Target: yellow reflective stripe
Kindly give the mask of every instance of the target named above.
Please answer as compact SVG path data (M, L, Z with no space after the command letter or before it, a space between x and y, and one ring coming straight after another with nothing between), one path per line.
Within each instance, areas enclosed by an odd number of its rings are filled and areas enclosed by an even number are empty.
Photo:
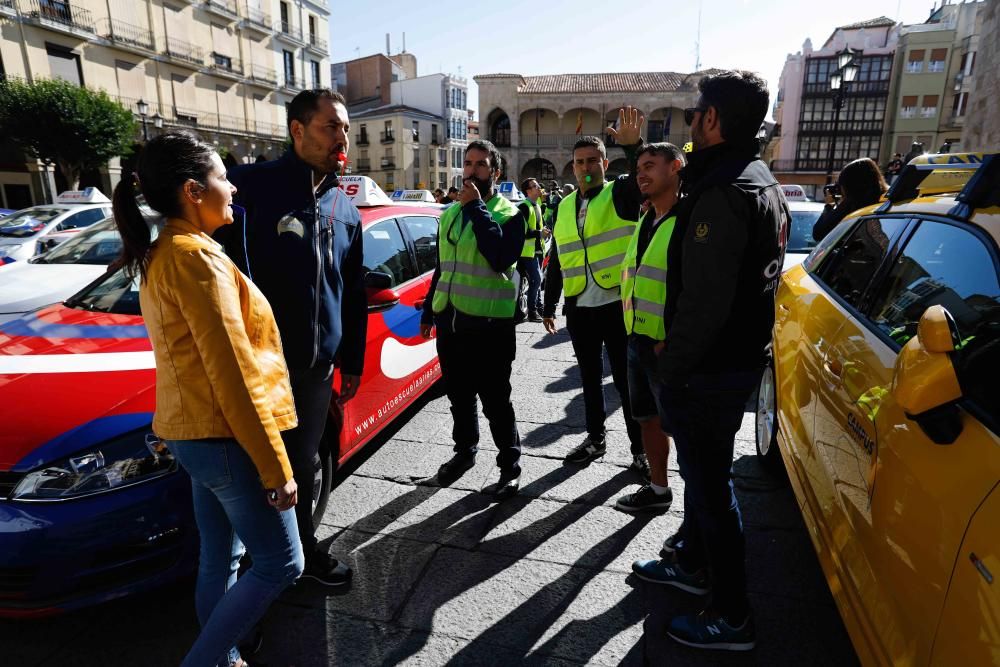
M450 293L454 295L491 300L505 300L514 298L516 290L513 286L505 288L489 288L477 287L459 283L450 283Z
M562 244L557 243L558 249L560 253L564 254L576 251L582 250L584 246L583 242L578 240Z
M564 279L587 275L586 274L586 268L585 264L580 266L566 267L561 267Z
M636 276L658 281L665 282L667 278L667 270L648 266L649 265L641 265L635 274Z
M645 312L658 317L662 317L664 309L664 304L636 297L633 297L632 301L635 310Z
M619 239L625 237L631 238L634 230L634 225L620 227L592 236L587 239L588 246L592 247L599 244Z
M614 266L620 266L624 259L624 252L589 264L592 270L596 271Z

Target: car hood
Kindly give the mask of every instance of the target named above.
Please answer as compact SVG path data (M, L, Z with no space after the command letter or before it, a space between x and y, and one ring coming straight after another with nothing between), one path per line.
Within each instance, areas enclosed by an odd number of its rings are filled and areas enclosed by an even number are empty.
M0 324L0 454L0 470L26 471L151 423L155 399L155 367L152 350L141 317L89 312L57 304Z
M0 269L0 313L14 313L23 312L64 300L101 275L107 270L107 266L86 264L34 264L23 262L8 264Z

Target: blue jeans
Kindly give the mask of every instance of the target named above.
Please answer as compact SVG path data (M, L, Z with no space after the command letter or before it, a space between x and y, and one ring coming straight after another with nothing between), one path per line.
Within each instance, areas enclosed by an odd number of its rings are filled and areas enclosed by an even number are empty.
M684 536L684 545L678 555L681 566L690 572L707 567L711 572L714 608L728 618L741 619L748 613L744 534L741 514L732 481L734 438L740 427L747 402L760 381L761 370L693 375L683 387L661 387L661 405L666 422L671 426L681 475L684 480L685 517L680 530Z
M301 574L305 563L293 510L280 512L269 504L255 466L247 453L234 439L220 439L167 441L166 445L191 478L195 516L201 539L196 594L196 610L202 631L183 662L181 667L227 666L240 659L235 646L261 618L275 597ZM253 566L237 581L238 565L245 551L244 543L252 556Z
M516 268L518 273L524 275L527 279L528 285L526 299L526 308L529 313L534 312L540 313L542 309L542 305L540 299L540 292L541 276L539 263L540 258L536 256L528 258L521 258L517 260Z

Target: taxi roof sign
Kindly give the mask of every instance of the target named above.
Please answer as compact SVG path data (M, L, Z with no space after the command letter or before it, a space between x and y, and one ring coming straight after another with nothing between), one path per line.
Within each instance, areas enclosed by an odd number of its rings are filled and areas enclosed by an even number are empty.
M371 177L356 175L346 175L341 177L339 187L348 197L356 207L367 207L383 205L392 205L392 201Z
M794 201L803 202L810 201L804 189L801 185L793 184L783 184L781 187L786 200L789 201Z
M60 204L80 204L103 203L110 203L110 200L98 189L94 187L88 187L82 190L70 191L65 191L59 194L56 198L55 203Z
M429 190L421 189L419 190L395 190L390 198L394 201L403 202L417 202L436 203L434 196Z
M982 153L947 153L943 154L926 154L915 157L908 163L899 177L886 194L886 198L889 204L907 200L922 196L960 192L983 163L986 156Z

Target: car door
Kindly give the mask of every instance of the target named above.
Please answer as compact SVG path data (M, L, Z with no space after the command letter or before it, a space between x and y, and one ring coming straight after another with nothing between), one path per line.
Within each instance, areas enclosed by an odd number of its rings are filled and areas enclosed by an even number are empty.
M417 296L414 290L418 277L410 251L396 219L388 218L369 225L363 231L364 256L363 265L367 281L374 280L369 274L378 273L379 287L368 287L369 307L364 374L357 395L345 405L340 450L341 459L380 429L405 398L399 392L410 375L393 363L397 355L393 355L399 337L405 333L419 335L419 314L412 305Z
M961 438L951 445L936 444L896 403L891 389L898 350L914 335L922 313L932 305L942 304L955 318L960 332L978 345L1000 326L1000 287L991 248L970 228L954 222L920 219L902 247L871 286L859 312L847 320L827 350L816 416L817 450L824 453L837 501L838 548L846 586L854 588L870 627L876 628L888 658L895 663L926 664L959 547L972 515L1000 478L1000 442L973 416L967 413ZM957 369L969 355L970 347L952 357Z

